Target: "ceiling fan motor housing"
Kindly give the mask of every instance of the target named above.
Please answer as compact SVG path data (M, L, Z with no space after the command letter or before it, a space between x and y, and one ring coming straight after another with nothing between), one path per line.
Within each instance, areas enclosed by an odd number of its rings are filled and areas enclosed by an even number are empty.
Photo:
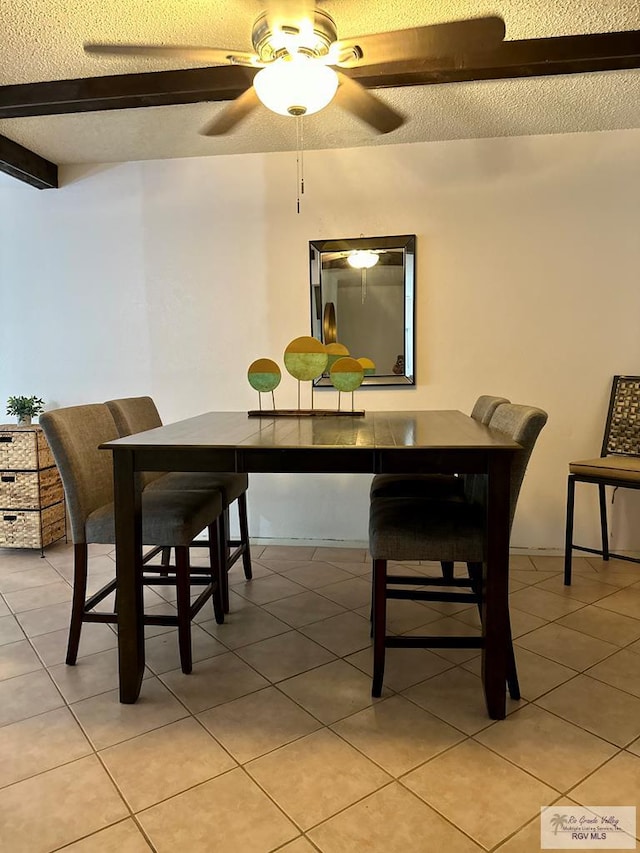
M302 42L298 47L298 52L306 54L311 57L325 56L329 51L330 47L338 38L336 25L333 19L327 12L316 8L313 13L313 32L308 35L309 44ZM270 63L283 56L287 53L287 49L279 45L278 33L273 31L267 12L263 12L255 21L252 32L252 42L255 51L263 62ZM284 22L280 27L282 33L292 36L298 36L301 31L298 21Z

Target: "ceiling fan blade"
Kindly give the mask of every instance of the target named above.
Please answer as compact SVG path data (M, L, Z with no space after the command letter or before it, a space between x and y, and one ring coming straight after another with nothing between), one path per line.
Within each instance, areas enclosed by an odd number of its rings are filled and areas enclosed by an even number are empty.
M172 58L203 62L212 65L247 65L255 67L262 65L257 55L249 52L200 46L182 45L168 46L144 44L108 44L86 43L84 47L85 52L90 54L144 56L155 58Z
M450 57L463 50L474 49L482 50L495 48L504 40L505 24L502 18L495 16L478 18L412 28L339 40L332 48L332 54L340 59L335 63L342 67L352 67L408 60Z
M231 130L256 108L261 103L253 86L251 86L224 108L222 112L214 119L200 130L200 134L204 136L215 136L224 134Z
M377 132L386 133L395 130L404 123L404 118L358 83L341 72L337 72L339 79L339 83L334 102L374 128Z

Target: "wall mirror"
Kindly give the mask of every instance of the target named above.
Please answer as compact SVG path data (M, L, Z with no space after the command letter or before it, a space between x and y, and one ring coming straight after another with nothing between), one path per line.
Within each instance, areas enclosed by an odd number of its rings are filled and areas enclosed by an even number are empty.
M375 363L375 373L365 376L362 386L415 385L414 362L415 338L414 320L415 308L415 235L402 235L310 241L311 323L312 335L326 344L336 342L344 345L354 358L367 357ZM318 386L330 385L330 378L326 375L315 381Z

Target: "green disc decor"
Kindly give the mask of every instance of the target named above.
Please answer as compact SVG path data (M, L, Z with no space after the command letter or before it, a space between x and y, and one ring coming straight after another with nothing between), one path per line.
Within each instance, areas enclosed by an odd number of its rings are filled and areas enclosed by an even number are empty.
M363 367L358 360L350 357L344 357L337 360L333 365L330 372L331 382L338 391L345 392L352 392L360 386L363 380L364 374Z
M284 351L284 363L287 370L297 381L311 381L322 375L327 366L328 356L325 345L315 338L308 336L302 336L291 341Z
M330 343L326 345L326 350L328 354L328 360L327 369L330 371L334 363L340 358L350 355L348 348L344 345L336 342L334 343Z
M365 357L362 357L357 360L362 367L365 376L374 374L376 369L375 363L369 358Z
M248 373L248 380L252 388L259 392L266 392L273 391L279 384L281 380L281 372L280 368L276 362L267 358L261 358L256 360L249 366Z

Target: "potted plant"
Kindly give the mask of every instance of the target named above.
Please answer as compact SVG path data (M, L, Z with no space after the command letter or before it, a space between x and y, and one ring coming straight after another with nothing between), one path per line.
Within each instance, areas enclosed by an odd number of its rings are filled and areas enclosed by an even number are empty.
M32 417L40 414L44 409L44 403L42 399L35 396L28 397L22 396L11 396L7 401L7 414L14 415L18 418L18 425L30 425Z

